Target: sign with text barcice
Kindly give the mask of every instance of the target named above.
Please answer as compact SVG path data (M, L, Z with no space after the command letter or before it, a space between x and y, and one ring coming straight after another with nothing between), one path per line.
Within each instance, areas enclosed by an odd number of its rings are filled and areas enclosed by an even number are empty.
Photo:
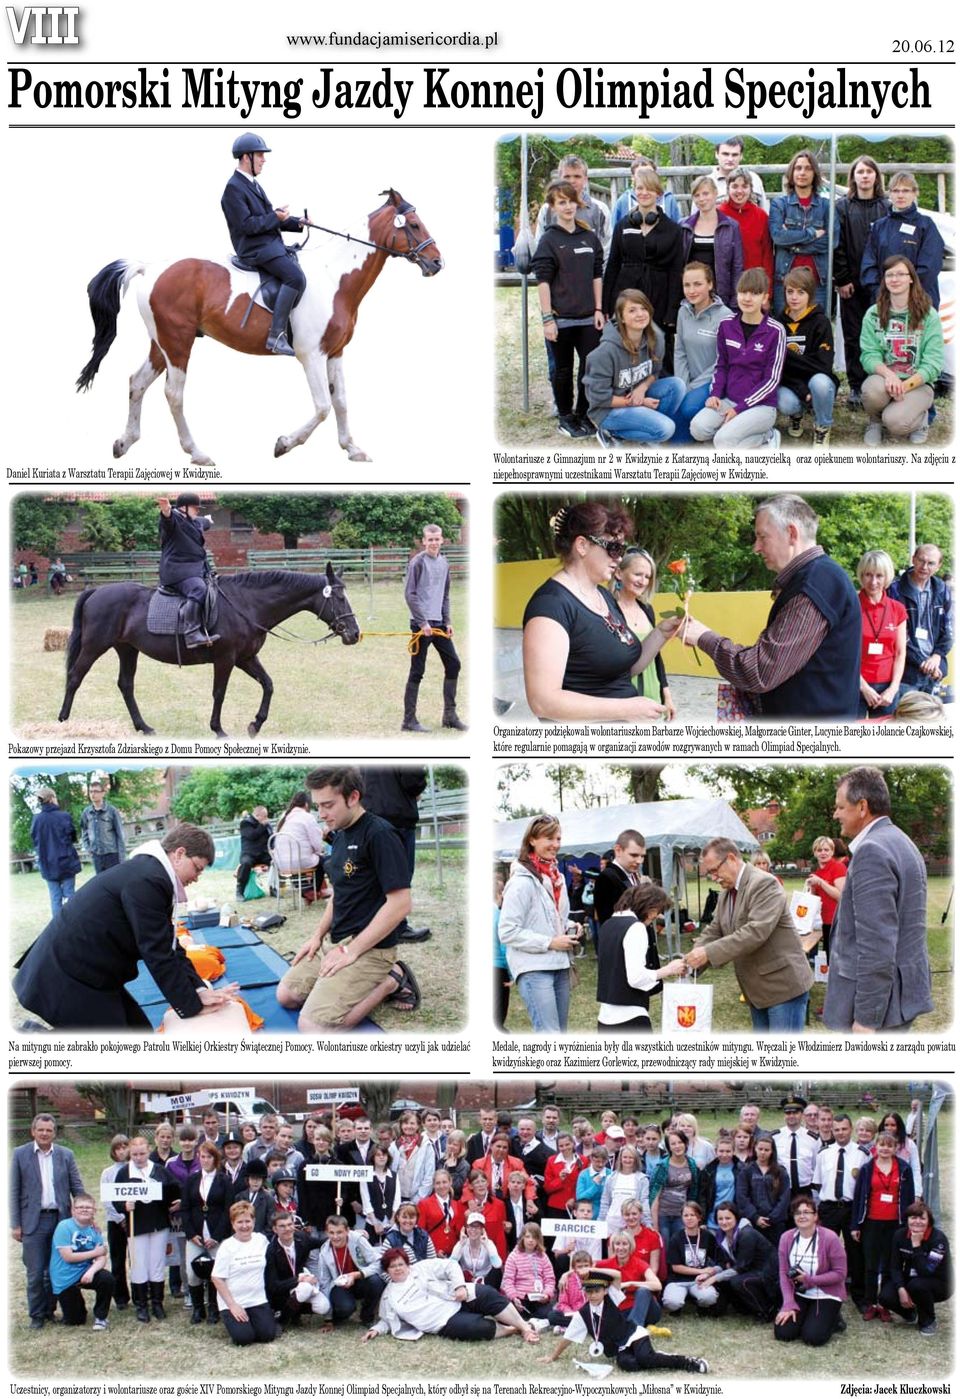
M307 1089L306 1100L309 1107L323 1104L334 1104L359 1101L360 1091L358 1087L342 1087L329 1089Z
M374 1173L373 1167L356 1165L344 1166L328 1164L309 1164L304 1167L305 1180L326 1181L372 1181Z
M252 1103L256 1096L254 1087L236 1088L204 1089L196 1092L173 1095L141 1095L141 1105L144 1111L154 1112L173 1111L205 1106L214 1101L223 1100Z
M608 1225L606 1220L582 1220L555 1218L553 1219L543 1219L540 1223L541 1232L545 1236L578 1236L605 1239L608 1235Z
M101 1183L100 1197L102 1202L110 1202L122 1200L143 1201L161 1201L163 1196L163 1187L161 1181L148 1179L119 1182L113 1181Z

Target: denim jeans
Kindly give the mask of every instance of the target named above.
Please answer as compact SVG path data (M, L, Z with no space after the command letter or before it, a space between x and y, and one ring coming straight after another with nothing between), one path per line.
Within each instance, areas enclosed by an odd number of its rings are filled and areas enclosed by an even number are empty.
M816 427L825 428L832 426L836 387L833 381L828 375L819 373L813 375L807 384L811 397L811 406ZM806 405L792 389L782 385L778 389L778 411L785 415L802 417Z
M62 905L68 901L73 895L75 890L75 876L72 875L64 879L58 880L46 880L52 915L56 916L61 910Z
M682 1232L684 1227L682 1216L675 1217L661 1217L659 1221L659 1230L664 1246L664 1250L668 1249L670 1241L674 1234Z
M675 414L676 430L673 440L675 444L690 443L694 440L690 431L690 424L693 418L704 408L711 389L709 378L705 383L696 388L687 391Z
M517 987L527 1009L533 1029L538 1032L566 1032L570 997L570 971L566 969L522 972L517 978Z
M750 1010L753 1030L760 1032L801 1032L804 1028L809 992L805 992L790 1000L763 1009L759 1009L751 1005Z
M658 443L670 440L675 432L674 416L685 395L685 386L679 378L668 376L655 381L647 391L647 396L659 402L661 411L646 407L624 407L611 409L603 419L602 427L620 439L645 443Z
M637 1325L655 1324L659 1319L662 1313L662 1308L660 1302L654 1293L645 1288L639 1288L634 1294L634 1302L629 1314L629 1319Z

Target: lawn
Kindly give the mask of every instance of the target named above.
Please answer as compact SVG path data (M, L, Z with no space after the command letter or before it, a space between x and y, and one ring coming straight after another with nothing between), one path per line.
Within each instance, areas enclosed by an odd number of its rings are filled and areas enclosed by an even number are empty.
M529 325L529 411L522 411L521 337L520 332L520 290L516 287L497 288L495 292L495 313L497 417L496 424L497 437L502 444L516 447L559 446L564 441L557 434L556 419L550 416L552 400L547 377L544 343L540 330L540 313L535 282L531 284L528 293ZM833 448L862 447L866 420L862 411L850 411L845 404L846 380L841 374L841 389L835 411L831 444ZM953 435L954 407L952 398L939 398L936 403L937 417L930 430L928 445L935 446L950 443ZM812 446L812 422L807 416L804 438L795 442L787 436L781 420L782 446L810 450ZM592 438L576 442L574 450L600 448Z
M419 855L413 889L413 924L430 927L434 936L428 941L403 947L398 954L411 965L424 995L420 1010L412 1015L385 1006L373 1015L387 1033L424 1033L435 1029L449 1031L461 1028L467 1018L462 979L450 976L450 966L462 967L464 954L466 891L466 852L462 850L443 851L443 885L438 882L435 858L424 850ZM42 930L50 916L46 886L38 873L12 875L8 938L12 964ZM290 897L285 897L281 908L288 921L273 933L265 933L263 939L288 959L313 932L319 919L321 909L304 905L298 914ZM217 869L204 873L195 891L217 904L234 899L235 883L232 870ZM274 909L276 901L267 898L238 906L242 917ZM14 1025L21 1022L25 1013L13 1000L12 1013ZM216 946L216 929L210 929L209 941ZM90 877L85 871L80 880Z
M258 656L275 683L270 715L261 732L260 739L374 736L399 737L408 667L409 617L399 583L355 590L351 599L364 638L357 646L345 649L338 639L313 648L269 636ZM54 598L37 589L12 598L11 653L17 658L12 670L12 729L19 738L132 738L136 734L116 684L117 658L112 650L96 662L78 690L69 722L60 725L56 717L63 699L65 652L42 649L46 628L70 628L76 595ZM141 657L135 689L143 716L162 738L210 740L213 670L207 665L172 668ZM223 713L223 726L230 737L243 739L260 702L261 686L237 669L230 678ZM440 728L442 670L438 656L430 655L421 689L420 720L439 738L456 738L456 731ZM459 689L460 713L464 719L468 692L467 586L459 582L450 589L458 650L463 664ZM299 637L318 638L324 631L312 614L298 613L284 627ZM399 636L373 636L372 632L401 632Z
M349 1321L334 1338L320 1335L316 1321L308 1321L300 1331L288 1332L272 1351L242 1350L230 1345L222 1328L192 1327L180 1302L167 1299L167 1322L141 1326L130 1312L112 1313L109 1331L98 1334L58 1326L43 1333L41 1346L26 1322L24 1274L15 1244L10 1255L9 1309L11 1314L9 1365L11 1373L49 1378L124 1376L172 1381L174 1352L178 1380L253 1378L269 1370L282 1383L297 1375L324 1379L447 1380L479 1379L494 1384L521 1380L571 1384L586 1377L574 1365L575 1357L587 1358L580 1346L572 1348L552 1367L539 1363L552 1347L552 1338L545 1338L536 1351L513 1337L493 1344L460 1344L429 1336L414 1345L384 1337L358 1351L360 1326ZM954 1302L938 1305L940 1329L934 1338L923 1339L900 1323L864 1323L850 1304L843 1309L848 1329L820 1350L773 1343L772 1328L731 1315L721 1319L687 1313L671 1320L672 1338L654 1338L658 1350L708 1358L712 1377L803 1377L834 1381L874 1377L887 1382L904 1377L938 1380L952 1369ZM105 1134L96 1128L99 1140L91 1143L89 1134L64 1135L62 1141L75 1150L83 1180L93 1194L106 1161ZM953 1117L941 1114L940 1150L944 1179L952 1180ZM702 1114L700 1131L709 1136L722 1121L717 1114ZM951 1191L946 1188L942 1223L951 1235ZM903 1112L905 1095L889 1085L889 1101Z
M932 1034L945 1030L953 1024L953 920L950 914L945 924L941 920L951 893L951 881L944 877L931 878L928 887L928 943L933 975L934 1011L917 1019L917 1033ZM713 1029L716 1033L750 1033L749 1013L743 1002L731 967L701 972L699 981L714 985ZM585 958L576 964L577 982L572 996L569 1025L570 1032L594 1031L596 1027L596 963L591 950ZM513 992L507 1027L511 1033L531 1033L530 1023L519 995ZM811 990L811 1005L808 1028L812 1034L829 1034L815 1012L822 1009L826 987L823 983L815 983ZM784 880L787 893L803 888L803 880ZM655 1029L659 1027L660 1008L655 999L653 1013ZM666 961L665 948L661 945L661 960ZM683 951L690 945L683 938Z

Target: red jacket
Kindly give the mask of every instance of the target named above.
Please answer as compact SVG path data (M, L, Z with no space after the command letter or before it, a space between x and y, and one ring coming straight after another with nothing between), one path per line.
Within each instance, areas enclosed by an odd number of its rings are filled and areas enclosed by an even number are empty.
M508 1155L503 1162L503 1194L506 1195L509 1175L514 1172L519 1172L526 1176L528 1175L521 1159ZM474 1169L483 1171L487 1178L490 1185L490 1192L494 1193L493 1176L493 1159L489 1153L475 1163ZM527 1199L536 1199L536 1182L528 1177L524 1192ZM469 1186L465 1186L462 1198L467 1199Z
M576 1157L568 1175L562 1178L562 1172L568 1167L563 1157L558 1154L551 1157L547 1164L544 1177L544 1188L548 1208L558 1210L562 1213L566 1212L568 1203L575 1198L578 1177L585 1164L581 1157Z
M503 1202L490 1195L482 1206L471 1200L465 1209L466 1214L476 1212L484 1214L486 1235L496 1249L502 1261L506 1259L508 1251L505 1228L506 1212ZM465 1204L469 1186L464 1191Z
M768 214L751 201L739 209L730 202L726 201L718 205L718 211L735 221L740 231L743 253L743 270L760 267L767 273L772 296L774 273L773 246L768 227Z
M465 1223L466 1212L463 1204L451 1197L448 1202L449 1210L448 1215L445 1219L442 1203L434 1193L419 1202L418 1209L418 1225L428 1232L439 1257L448 1257L459 1239Z

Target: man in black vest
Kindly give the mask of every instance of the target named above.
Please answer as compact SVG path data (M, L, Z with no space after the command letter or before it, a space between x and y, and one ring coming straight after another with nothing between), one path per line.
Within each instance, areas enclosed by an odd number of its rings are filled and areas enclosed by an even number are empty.
M206 579L209 572L204 535L213 523L210 516L201 516L200 496L193 492L180 492L173 505L165 496L157 501L160 513L159 527L161 551L159 578L161 585L178 593L186 600L183 607L185 643L188 648L211 645L220 639L219 634L208 634L203 623L203 610L207 588Z
M572 1317L553 1351L546 1359L548 1363L558 1360L570 1344L590 1341L589 1351L591 1358L615 1358L617 1367L626 1371L673 1369L704 1374L710 1372L706 1359L658 1353L653 1347L646 1327L635 1324L629 1313L622 1311L606 1292L614 1280L604 1269L589 1273L582 1284L587 1302Z
M289 207L274 208L257 181L269 149L262 137L248 131L233 142L232 153L238 166L225 188L221 203L235 251L242 260L281 282L274 307L271 325L265 348L273 354L295 355L286 337L286 327L291 312L305 289L306 279L295 257L290 255L280 235L281 230L299 232L304 227L301 219L289 216Z
M682 633L685 643L701 648L711 658L721 676L751 698L765 719L853 720L858 715L862 618L858 597L847 574L815 543L820 518L802 498L786 493L761 502L755 514L755 550L775 574L774 600L765 629L754 646L743 646L691 619Z

